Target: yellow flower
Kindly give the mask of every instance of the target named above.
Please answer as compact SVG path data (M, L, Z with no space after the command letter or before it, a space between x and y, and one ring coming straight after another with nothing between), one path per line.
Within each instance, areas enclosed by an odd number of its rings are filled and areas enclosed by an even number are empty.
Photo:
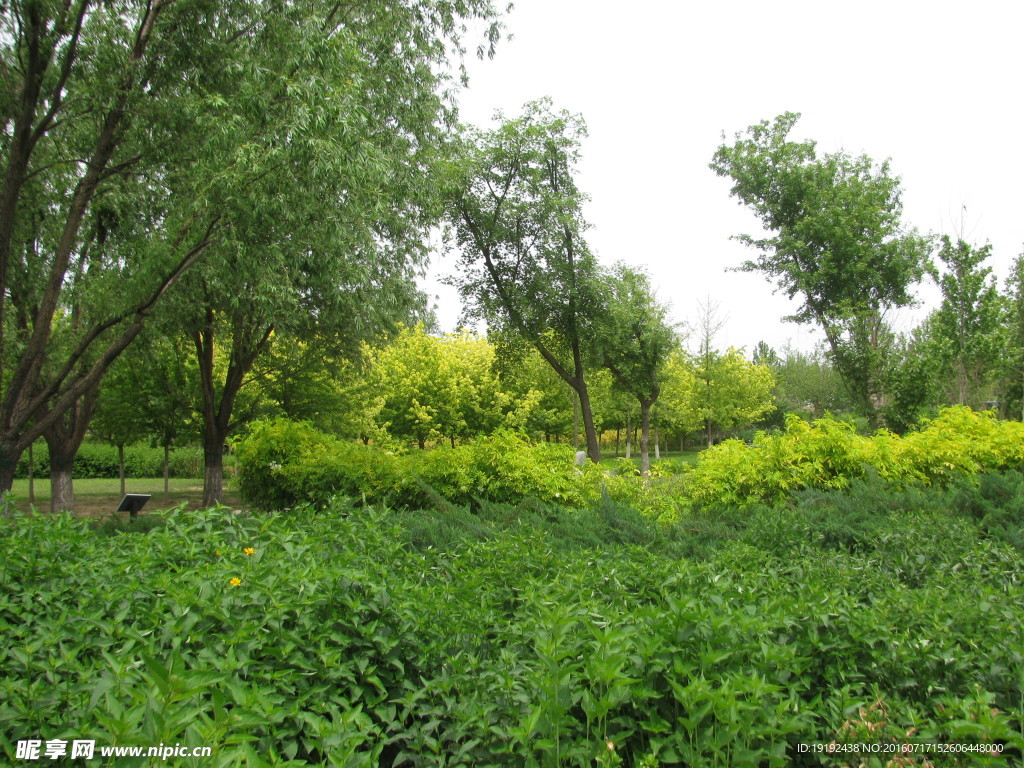
M255 549L251 548L246 548L242 550L245 555L252 555L255 553Z
M241 585L242 583L241 579L237 577L234 577L229 580L229 584L236 587Z
M215 555L219 557L223 555L222 554L220 550L215 550Z
M615 750L615 746L613 742L609 740L608 742L607 740L607 748L610 752Z

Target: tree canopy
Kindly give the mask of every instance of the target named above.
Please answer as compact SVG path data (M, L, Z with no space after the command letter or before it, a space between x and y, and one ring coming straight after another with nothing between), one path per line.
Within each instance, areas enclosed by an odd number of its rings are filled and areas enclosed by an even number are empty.
M499 126L489 131L465 129L446 176L449 217L460 252L460 271L454 279L468 305L467 316L482 319L498 332L532 346L579 396L589 457L596 462L600 454L584 372L589 340L594 338L601 303L597 264L583 237L586 225L581 212L584 199L574 179L580 141L586 131L581 119L564 111L555 113L549 100L528 103L519 119L499 119Z
M718 175L732 179L731 194L756 214L768 236L738 235L737 239L758 251L758 258L745 262L740 269L763 273L787 296L801 301L791 320L816 324L824 330L835 364L865 413L874 421L882 404L882 366L879 341L884 335L884 311L913 303L912 286L922 278L927 255L926 240L903 227L900 183L885 161L877 166L868 156L852 157L842 151L818 157L814 141L794 142L788 138L800 115L786 112L771 122L764 121L739 134L732 145L721 144L710 166Z

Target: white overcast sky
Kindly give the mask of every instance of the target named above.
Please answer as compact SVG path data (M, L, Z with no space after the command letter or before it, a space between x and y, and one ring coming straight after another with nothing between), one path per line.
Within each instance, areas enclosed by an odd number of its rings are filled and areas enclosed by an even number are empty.
M914 2L744 1L669 2L665 0L517 0L506 24L514 39L502 41L494 60L469 61L470 87L459 99L462 121L488 127L496 109L516 116L525 102L549 95L557 106L582 115L590 131L583 145L578 184L588 196L589 243L603 264L621 260L648 268L661 299L670 303L676 320L694 321L699 301L717 302L726 321L717 345L751 348L762 338L777 348L788 342L809 350L821 337L809 328L780 321L793 307L760 275L726 271L754 254L729 236L758 230L754 216L728 195L730 184L707 168L724 130L729 139L752 124L788 111L803 113L792 138L817 140L819 153L842 150L889 160L904 189L904 222L926 233L964 234L970 242L994 244L992 266L1002 285L1012 259L1024 248L1024 102L1022 98L1024 5L1014 2ZM431 282L427 290L439 294L438 317L443 331L454 330L458 314L458 295ZM895 318L905 331L923 314L923 309ZM450 272L453 263L436 258L432 275ZM926 307L936 303L934 287L919 290Z

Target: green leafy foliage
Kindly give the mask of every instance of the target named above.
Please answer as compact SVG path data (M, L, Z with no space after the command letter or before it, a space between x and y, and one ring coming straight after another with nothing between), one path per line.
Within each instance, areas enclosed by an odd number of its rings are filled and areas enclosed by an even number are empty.
M901 225L902 202L899 179L891 175L888 161L876 166L868 156L852 157L843 152L818 156L815 141L794 142L788 138L800 115L787 113L751 126L730 145L720 145L710 166L718 175L732 179L731 194L756 214L769 236L758 239L746 234L736 238L758 251L757 259L744 263L742 270L759 272L800 305L792 320L819 325L825 333L835 365L861 410L873 423L878 417L888 332L882 319L884 310L913 303L910 287L922 278L926 256L926 241Z
M510 519L531 514L529 506L485 505L475 531L470 516L457 512L434 516L462 526L443 546L413 538L414 516L336 504L313 514L236 515L223 508L175 514L149 533L117 534L117 545L68 516L17 516L0 522L0 631L0 748L12 762L18 738L87 738L119 745L170 743L213 746L215 765L490 766L778 766L799 764L798 744L895 743L996 744L1005 754L948 753L941 765L1004 765L1020 756L1024 661L1019 617L1024 609L1020 553L981 537L973 521L945 512L866 513L858 547L820 547L824 505L845 492L801 497L796 509L761 509L701 561L680 559L661 544L646 548L640 519L608 503L590 528L599 547L555 533L581 523L535 507L530 525L516 527ZM849 765L837 752L814 764Z

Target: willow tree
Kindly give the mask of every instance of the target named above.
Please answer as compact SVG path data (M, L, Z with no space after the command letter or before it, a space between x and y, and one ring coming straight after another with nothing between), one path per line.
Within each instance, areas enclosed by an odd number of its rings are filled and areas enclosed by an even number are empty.
M195 351L200 377L205 463L204 504L218 501L222 487L222 457L226 438L241 422L234 408L256 365L277 338L334 340L340 351L356 351L359 342L400 321L414 319L425 305L414 284L439 207L431 176L437 148L448 126L455 84L448 72L451 52L461 50L465 21L496 17L489 0L452 4L441 0L412 2L316 3L284 7L281 16L253 16L241 42L251 55L238 61L243 77L227 66L214 77L213 87L226 94L224 106L211 105L210 121L231 125L232 104L245 103L245 119L232 127L243 135L238 158L240 168L259 167L262 175L240 196L227 189L209 204L221 213L220 238L206 260L183 281L173 310Z
M0 487L9 487L17 457L30 442L61 420L98 382L183 275L205 257L204 292L176 303L175 312L191 330L201 361L224 320L262 323L252 338L230 343L233 362L243 366L265 347L276 319L262 324L266 306L301 307L320 318L345 303L351 328L359 330L355 307L388 305L391 286L409 281L410 242L423 236L428 159L451 109L448 58L461 53L466 24L475 18L489 23L484 48L500 33L490 0L334 3L269 4L256 0L128 0L14 1L0 5L0 150L3 166L0 198ZM306 273L301 280L236 284L212 276L263 277L268 267L282 274ZM237 375L224 382L217 418L224 416ZM72 317L58 343L53 329Z
M460 270L454 280L469 308L468 317L482 320L504 337L532 346L578 396L589 458L597 463L600 452L586 376L585 360L599 314L600 294L597 265L584 240L583 197L574 180L575 169L585 128L581 119L564 111L555 113L549 100L529 103L520 118L504 119L492 131L466 129L447 174L448 213L460 252Z
M141 330L146 319L166 291L202 253L215 235L215 219L192 206L169 202L176 193L196 188L189 164L197 146L186 135L199 119L203 75L216 63L216 48L231 48L230 37L248 22L243 18L232 23L207 2L183 0L155 3L132 0L49 2L16 0L0 5L0 291L0 489L9 489L18 456L37 436L63 431L84 432L81 414L87 414L103 373ZM205 184L212 184L221 168L206 167Z
M801 302L791 321L817 324L824 332L834 362L859 407L874 424L884 403L885 341L890 335L884 320L885 311L913 303L911 287L922 278L927 257L926 240L901 224L902 203L899 179L892 176L887 162L876 166L868 156L852 157L842 152L819 156L814 141L793 142L787 138L800 115L787 113L770 122L764 121L737 135L732 145L720 145L710 166L719 175L732 179L731 194L756 214L768 236L739 235L737 239L759 252L756 259L744 263L742 270L760 272L775 283L784 294Z

